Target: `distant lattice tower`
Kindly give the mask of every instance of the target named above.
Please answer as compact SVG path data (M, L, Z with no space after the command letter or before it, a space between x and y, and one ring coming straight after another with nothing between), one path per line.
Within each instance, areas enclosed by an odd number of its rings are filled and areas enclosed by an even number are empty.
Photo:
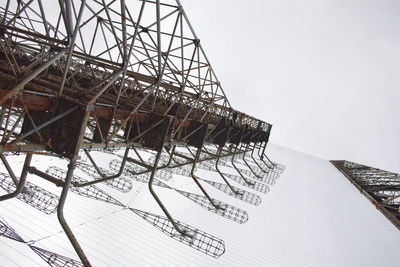
M385 216L388 219L400 230L400 175L398 174L359 164L347 161L331 161L333 165L347 177L351 183L359 189L361 193L367 197Z

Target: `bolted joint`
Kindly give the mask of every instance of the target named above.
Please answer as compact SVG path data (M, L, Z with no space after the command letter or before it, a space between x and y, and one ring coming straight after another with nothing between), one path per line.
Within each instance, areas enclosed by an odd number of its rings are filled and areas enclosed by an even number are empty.
M194 39L193 42L196 48L197 47L200 45L200 39Z
M141 31L139 32L144 33L148 33L149 32L148 28L141 26L140 25Z

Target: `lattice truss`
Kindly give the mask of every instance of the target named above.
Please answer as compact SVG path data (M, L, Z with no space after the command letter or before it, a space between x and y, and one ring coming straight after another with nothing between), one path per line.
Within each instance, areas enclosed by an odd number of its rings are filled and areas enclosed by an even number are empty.
M57 212L60 223L83 264L90 267L89 260L68 226L63 214L67 191L121 208L128 208L162 232L182 243L214 257L219 257L226 250L221 239L175 219L168 211L166 203L158 195L153 185L181 196L210 212L238 223L245 223L248 219L248 212L226 202L232 197L255 206L261 203L261 194L267 194L285 167L269 160L265 153L272 125L232 108L188 19L179 1L69 0L50 1L34 0L5 0L0 2L0 156L2 163L0 177L1 201L15 197L47 214ZM123 194L130 194L137 183L147 183L150 192L165 216L131 207L111 194L114 189ZM45 170L32 166L32 157L37 154L61 158L69 163L66 169L52 166ZM59 197L46 189L26 181L28 175L34 175L63 188ZM199 191L191 192L175 187L171 181L176 177L186 177ZM39 255L56 266L59 262L45 249L31 248ZM206 191L211 187L218 189L228 200L217 199ZM217 179L205 179L196 174L198 170L212 172ZM22 167L8 158L25 157ZM76 168L86 176L81 177L73 173ZM96 159L95 153L103 154L103 160ZM69 260L59 256L62 262Z
M400 175L398 174L359 164L347 161L330 161L370 200L400 231Z

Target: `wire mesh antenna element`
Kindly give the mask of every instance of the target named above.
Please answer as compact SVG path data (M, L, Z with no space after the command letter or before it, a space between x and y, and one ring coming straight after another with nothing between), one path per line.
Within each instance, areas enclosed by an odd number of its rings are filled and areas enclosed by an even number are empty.
M237 194L231 190L231 189L228 185L217 182L212 181L201 178L198 179L202 180L210 185L226 194L255 206L258 206L261 202L261 197L258 195L252 193L233 186L232 186L235 190L240 192L240 194Z
M194 234L192 238L184 236L177 232L177 231L170 221L165 217L133 208L130 208L131 211L142 218L165 234L176 240L197 250L213 257L216 258L220 257L225 251L225 245L223 240L212 235L195 228L185 223L178 221L176 221L182 229L184 229Z
M21 194L17 195L18 199L43 212L47 214L51 214L55 212L57 208L58 202L58 197L52 193L38 186L26 181L25 186ZM16 188L14 183L9 175L4 173L0 173L0 185L3 189L9 193L14 192Z
M241 194L237 194L231 190L231 189L228 185L217 182L216 182L201 178L198 179L201 180L209 184L219 190L233 197L238 199L256 206L260 204L261 202L261 198L260 196L247 191L246 191L234 186L231 186L237 191ZM180 167L176 167L172 168L168 168L166 169L172 173L179 174L185 176L190 177L190 172Z
M255 206L258 206L261 202L261 198L260 196L247 191L246 191L234 186L232 186L235 191L240 192L240 194L237 194L231 190L231 189L228 185L216 182L201 178L197 178L200 180L205 182L226 194L243 201L251 204ZM190 177L190 172L182 168L182 167L186 167L184 166L180 167L167 168L168 171L185 176ZM207 169L208 171L208 166Z
M124 206L123 204L114 198L104 191L97 187L93 185L89 185L84 187L76 187L72 184L75 182L83 182L87 181L78 176L74 175L70 186L70 190L75 193L82 196L112 204L120 206ZM45 172L52 176L59 179L63 179L67 176L66 175L67 172L59 168L54 166L50 166Z
M284 165L276 162L271 161L267 156L268 162L266 162L263 160L256 160L261 164L262 164L266 167L271 168L269 169L273 169L278 172L279 172L279 174L283 173L286 168Z
M184 196L198 205L207 210L221 216L231 220L242 224L248 221L248 213L243 210L221 201L216 199L212 199L216 205L222 208L216 209L208 199L204 196L185 191L173 188L160 181L155 180L154 182L158 182L159 185L169 189L175 190L175 191Z
M179 158L174 158L174 162L177 163L186 163L186 165L176 166L174 164L170 164L168 167L164 169L160 169L159 171L165 171L171 174L176 174L185 176L189 176L191 175L192 163L187 162L187 163L183 160ZM160 161L161 163L165 164L169 162L169 160L170 156L162 155L161 154ZM150 156L148 162L150 163L154 162L155 156ZM195 173L197 170L197 163L194 171Z
M269 177L269 174L263 174L267 176L262 179L263 183L253 180L252 179L250 184L248 183L240 176L223 172L223 175L240 184L244 186L263 193L268 193L270 190L268 185L265 184L274 185L273 184L275 183L275 178ZM203 169L204 170L216 172L214 165L215 163L212 161L203 161L205 162L201 162L199 168ZM257 177L252 173L248 170L242 169L239 168L240 171L245 174L253 178L254 179L259 180L261 179ZM220 165L227 167L232 168L227 162L224 162ZM270 173L273 170L269 170Z
M242 224L248 220L248 215L246 211L242 210L231 205L215 199L212 200L220 206L225 208L221 209L217 209L210 203L206 197L196 194L188 192L181 190L175 189L162 182L158 180L153 180L153 185L159 186L165 188L174 190L204 208L211 212L215 213L221 216ZM139 175L131 175L130 177L136 181L144 183L148 183L149 179L149 174L143 174ZM117 169L119 168L118 161L113 162L114 160L110 162L110 168L113 169L113 168Z
M255 160L259 163L270 169L277 171L275 172L283 173L286 168L284 165L276 162L270 161L268 157L268 162L266 162L263 160Z
M129 164L128 163L124 171L124 174L131 179L132 179L138 182L145 183L149 183L150 173L136 174L135 173L136 171L140 172L141 168L138 166L129 166ZM115 170L119 169L121 162L115 159L113 159L109 164L110 169ZM153 185L154 185L166 188L170 188L170 187L158 180L154 180ZM164 172L160 172L160 174L156 173L155 176L156 178L165 180L165 174L164 176L165 170Z
M283 171L274 167L264 172L266 173L260 172L257 174L261 175L261 178L257 177L254 173L249 170L244 169L240 169L243 173L254 179L259 180L262 182L267 183L268 180L271 179L278 179ZM241 163L240 161L236 161L236 162Z
M24 241L16 232L5 220L5 219L0 216L0 235L20 242L24 242Z
M105 184L113 188L123 192L125 193L130 191L132 188L132 183L130 180L123 177L120 177L116 178L104 181ZM93 165L78 161L77 163L77 167L91 177L100 177ZM108 176L113 174L108 171L100 167L100 170Z
M223 208L221 209L216 209L210 202L207 198L201 195L196 194L176 189L176 191L194 202L209 211L236 222L242 224L248 221L248 212L238 208L224 202L220 201L216 199L213 199L214 203Z
M243 178L237 175L227 173L223 173L225 177L227 177L232 180L244 186L254 190L265 194L269 192L270 190L269 186L263 183L261 183L257 181L252 180L251 183L251 184L246 183L246 181L242 179ZM274 179L268 179L266 182L267 184L272 185L276 182L275 181Z
M400 231L400 174L390 172L367 166L352 162L340 160L332 160L331 162L355 187L359 189L361 193L369 199L382 213L386 218L390 220L395 227Z
M264 170L257 165L253 165L253 164L248 162L249 159L244 156L243 158L242 156L242 160L250 171L256 176L260 177L260 178L264 176L268 171L270 169ZM257 164L253 159L250 159L250 161L252 161Z
M130 176L128 177L140 176L147 177L151 174L149 170L145 168L132 163L126 163L126 164L125 168L123 172L124 174ZM172 175L168 170L164 169L158 169L155 175L156 178L161 180L168 181L172 178ZM109 164L109 168L112 170L117 170L119 169L121 165L121 161L120 161L116 159L112 159Z
M278 170L282 173L286 168L284 165L274 162L273 161L274 165L274 169L277 169Z
M259 160L255 158L250 158L246 156L247 161L248 160L252 160L256 163L262 166L264 169L265 171L265 168L270 169L274 168L274 164L273 163L269 163L269 164L263 160Z
M240 194L237 194L231 190L231 189L228 185L216 182L201 178L198 178L201 180L208 183L209 184L219 190L233 197L256 206L260 204L261 202L261 197L257 195L234 186L232 186L234 190L240 192ZM166 169L172 173L179 174L181 175L190 177L190 171L185 170L186 166L187 165L183 165L185 166L168 168ZM210 167L207 167L208 163L205 164L201 166L208 170L214 171L214 169ZM205 163L203 162L205 161L201 162L199 163Z
M84 265L80 262L64 256L55 253L32 245L29 245L30 248L46 262L51 266L54 267L83 267Z
M272 185L273 184L275 179L279 178L280 174L282 173L282 171L272 168L264 172L261 171L257 173L263 178L261 178L256 176L253 172L248 169L240 168L238 168L241 173L258 181ZM204 170L213 171L215 171L214 164L215 166L215 161L203 161L199 162L198 167ZM233 167L227 162L221 161L220 165L223 166L231 168ZM238 160L235 160L236 163L242 164L242 162Z

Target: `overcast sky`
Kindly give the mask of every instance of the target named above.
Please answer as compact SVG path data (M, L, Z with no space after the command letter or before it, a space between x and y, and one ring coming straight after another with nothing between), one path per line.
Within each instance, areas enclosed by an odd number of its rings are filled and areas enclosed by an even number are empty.
M346 159L394 171L400 172L400 139L398 74L400 26L400 1L300 1L269 1L181 0L233 107L274 124L272 142L329 159ZM339 266L394 265L399 262L399 233L331 164L272 145L272 158L287 166L285 173L262 199L262 205L255 207L228 196L206 184L212 196L249 212L249 221L243 226L208 212L177 193L165 188L157 190L176 218L223 239L226 243L226 254L218 261L163 235L150 224L128 210L71 193L68 197L66 212L67 219L83 248L95 266L129 265L133 258L138 265L208 265L229 266L259 265L266 262L270 265ZM26 241L31 240L37 245L72 258L78 258L60 228L55 214L45 217L21 201L15 199L0 203L0 212ZM8 266L33 260L43 264L26 245L1 237L0 244L0 262ZM119 200L145 211L163 214L144 185L135 186L134 193L126 194L98 185ZM31 175L29 180L59 195L61 188L49 187L46 181ZM49 162L36 155L33 164L45 166L61 163L55 158ZM200 176L209 179L221 179L215 174L203 172ZM176 185L195 186L176 176ZM14 157L15 161L22 166L22 158Z
M334 0L297 1L285 0L276 1L264 0L240 1L216 0L181 0L183 5L221 83L233 107L261 119L273 123L272 142L327 159L346 159L393 171L400 172L400 91L398 87L400 83L399 67L400 59L400 1Z

